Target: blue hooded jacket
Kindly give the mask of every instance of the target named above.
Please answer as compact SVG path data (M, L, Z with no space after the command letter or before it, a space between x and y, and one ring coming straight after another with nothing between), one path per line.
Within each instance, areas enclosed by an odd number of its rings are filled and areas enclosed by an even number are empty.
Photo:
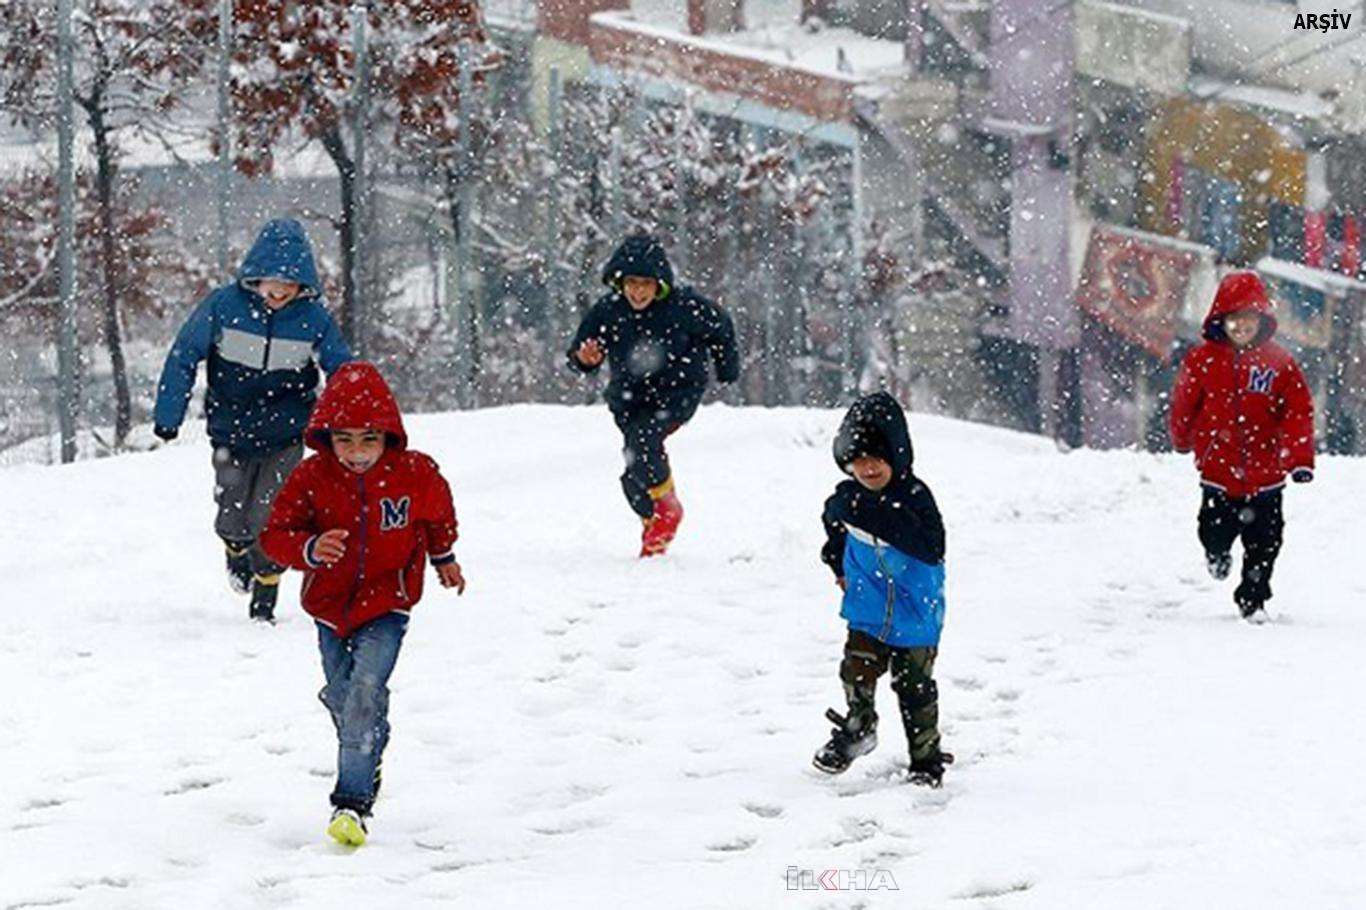
M155 426L174 431L183 421L200 361L207 360L206 418L209 437L216 446L225 446L237 456L259 455L288 446L301 438L315 401L319 362L329 375L353 357L338 328L321 301L321 286L309 241L301 224L294 219L277 219L265 224L239 269L236 281L211 293L196 308L180 330L164 363L154 413ZM255 288L267 277L293 281L302 286L300 295L279 311L271 311Z
M859 455L872 455L890 463L894 477L883 490L873 492L852 479L840 483L825 505L823 519L828 539L822 551L822 559L846 585L840 614L851 627L894 647L938 647L945 614L945 536L942 518L929 488L913 474L913 451L904 413L892 395L881 392L858 399L844 418L834 444L835 461L846 473Z

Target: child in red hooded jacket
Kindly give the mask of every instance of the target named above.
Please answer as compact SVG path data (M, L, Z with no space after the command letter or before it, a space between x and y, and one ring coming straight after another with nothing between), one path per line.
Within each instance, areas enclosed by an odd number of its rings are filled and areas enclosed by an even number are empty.
M330 800L335 808L327 832L342 844L364 844L367 820L380 784L380 762L389 737L387 681L393 670L412 607L421 599L425 562L431 561L443 586L463 592L466 584L452 551L458 533L450 489L432 458L410 449L394 396L376 368L367 362L352 362L341 367L328 383L308 423L304 441L317 452L294 470L276 498L259 545L274 561L304 571L302 606L316 621L326 685L319 696L332 716L339 740L338 779Z
M1169 425L1177 452L1194 452L1203 490L1198 523L1210 573L1216 579L1226 578L1232 566L1231 546L1241 536L1244 552L1242 579L1233 596L1244 618L1258 622L1265 620L1264 604L1272 596L1270 580L1283 535L1282 492L1287 471L1297 484L1313 480L1314 458L1313 400L1302 371L1290 353L1272 340L1278 326L1264 285L1255 272L1237 271L1224 276L1203 327L1204 342L1186 355L1174 387Z

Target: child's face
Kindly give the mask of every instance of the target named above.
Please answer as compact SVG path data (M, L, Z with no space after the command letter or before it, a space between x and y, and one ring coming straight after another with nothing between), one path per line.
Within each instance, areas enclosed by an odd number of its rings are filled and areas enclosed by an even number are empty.
M369 470L380 458L384 452L386 441L383 431L370 428L332 430L331 435L332 450L343 466L355 473L362 474Z
M884 460L871 455L862 455L855 459L851 465L854 476L862 486L873 491L879 491L886 487L892 478L892 469L890 464Z
M298 283L272 278L260 279L256 289L271 310L279 310L294 300L300 292L301 287Z
M1245 310L1230 314L1224 318L1223 324L1225 333L1231 343L1237 347L1246 347L1254 341L1259 331L1261 324L1261 317L1257 312L1250 310Z
M624 295L632 308L638 311L646 309L654 300L658 292L658 282L654 278L638 276L625 276L622 281L622 287Z

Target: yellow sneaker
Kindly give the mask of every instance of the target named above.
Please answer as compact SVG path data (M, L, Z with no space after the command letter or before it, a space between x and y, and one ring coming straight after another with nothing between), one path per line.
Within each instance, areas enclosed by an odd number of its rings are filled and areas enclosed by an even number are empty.
M366 842L367 830L363 819L355 810L344 808L336 808L333 813L326 833L340 844L347 846L359 847Z

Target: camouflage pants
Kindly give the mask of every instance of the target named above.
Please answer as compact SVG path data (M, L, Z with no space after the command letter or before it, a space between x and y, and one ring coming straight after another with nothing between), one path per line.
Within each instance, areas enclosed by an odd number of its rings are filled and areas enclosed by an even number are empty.
M865 633L850 629L846 643L840 673L849 706L849 715L863 724L876 722L874 703L877 681L884 673L891 672L891 686L897 697L912 761L938 753L939 745L937 685L931 675L938 650L934 647L899 648L890 646Z

